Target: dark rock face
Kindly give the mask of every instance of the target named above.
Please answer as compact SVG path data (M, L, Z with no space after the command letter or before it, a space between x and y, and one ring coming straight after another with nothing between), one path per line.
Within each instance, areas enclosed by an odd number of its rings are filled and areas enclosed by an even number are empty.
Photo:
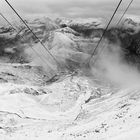
M108 31L106 35L106 38L112 43L114 44L119 43L121 46L123 53L124 60L133 65L135 65L135 64L139 66L140 64L140 32L139 32L132 34L132 32L126 29L120 28L113 28L109 30Z

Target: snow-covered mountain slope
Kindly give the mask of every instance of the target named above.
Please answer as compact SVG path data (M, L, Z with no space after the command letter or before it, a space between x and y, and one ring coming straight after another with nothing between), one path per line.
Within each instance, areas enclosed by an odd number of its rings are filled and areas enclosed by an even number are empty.
M34 85L32 82L32 78L35 78L36 70L35 72L36 67L28 65L19 65L1 64L0 71L1 80L0 87L0 136L2 140L29 140L27 139L36 140L45 140L46 138L50 140L93 140L91 139L100 140L121 140L125 138L129 140L129 139L134 138L139 139L140 120L140 111L139 107L140 103L140 89L136 86L123 89L124 88L107 86L98 83L95 77L90 78L78 75L74 76L68 75L62 79L49 85L40 84L38 83L42 78L37 76L35 81L34 79ZM9 73L6 76L6 68ZM33 74L29 73L29 68L32 73ZM26 78L26 71L28 75ZM19 78L15 80L16 77L20 77Z
M70 61L74 63L77 63L73 65L76 65L77 64L77 66L83 63L84 63L89 56L89 55L83 52L80 52L78 47L77 43L70 38L66 35L62 33L58 32L56 32L54 36L54 38L52 44L53 48L51 50L52 54L58 58L61 62L64 62L64 65L70 65L71 67L73 66L71 62L71 64L67 61Z

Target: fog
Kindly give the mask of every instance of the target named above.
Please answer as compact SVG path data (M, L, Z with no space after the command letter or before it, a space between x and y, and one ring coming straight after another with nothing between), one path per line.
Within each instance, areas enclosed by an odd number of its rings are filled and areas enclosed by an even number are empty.
M100 47L104 47L104 49L102 49L98 50L98 53L96 58L97 59L93 58L92 61L91 65L93 74L96 73L101 76L111 81L112 82L117 84L121 86L128 86L128 87L132 86L136 86L140 84L140 74L137 68L128 64L124 59L123 51L122 51L120 46L119 45L115 45L109 44L107 40L102 43ZM96 63L95 61L96 60Z
M55 61L50 55L43 47L40 43L37 43L37 44L31 47L31 46L27 48L26 48L24 53L27 54L28 58L27 58L30 62L32 65L41 66L45 72L46 72L49 77L49 75L51 76L57 73L57 63Z
M98 75L107 81L109 81L114 84L126 87L136 86L140 84L140 74L137 68L133 66L132 66L125 61L123 52L121 49L120 45L118 43L117 45L111 44L106 40L104 40L100 45L99 49L96 55L92 58L90 66L91 66L92 74L95 75L97 74ZM25 51L25 53L28 54L28 58L32 64L34 64L43 67L46 72L51 75L54 74L56 74L58 71L58 66L56 62L54 60L46 51L40 44L37 44L33 46L33 51L30 46ZM68 65L70 64L66 64L67 52L62 50L58 54L58 49L57 51L57 60L60 64L64 65L64 64ZM76 58L71 56L71 59L73 59L73 61L78 60L79 64L80 62L81 61L85 61L87 58L83 55L81 55L79 60ZM83 60L82 59L83 56Z

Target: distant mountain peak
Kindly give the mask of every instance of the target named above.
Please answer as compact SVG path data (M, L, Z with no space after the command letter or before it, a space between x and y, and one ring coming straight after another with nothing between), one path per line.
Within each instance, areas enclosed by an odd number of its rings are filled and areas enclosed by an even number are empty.
M140 31L140 17L134 16L127 16L129 17L124 17L126 18L123 20L121 25L124 29L128 29L129 31L129 29L134 31L135 34L136 32Z
M65 18L57 18L56 21L60 26L63 25L65 25L69 27L74 26L76 26L88 29L105 28L105 25L103 19L99 18L84 18L86 19L82 18L71 19Z

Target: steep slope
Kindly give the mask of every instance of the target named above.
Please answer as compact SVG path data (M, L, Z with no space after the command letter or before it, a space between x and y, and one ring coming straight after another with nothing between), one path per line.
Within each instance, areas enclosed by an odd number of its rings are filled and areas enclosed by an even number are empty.
M92 79L82 76L75 76L71 77L70 75L50 85L44 85L40 86L39 81L43 78L39 77L36 77L37 80L33 80L35 84L32 83L32 78L35 78L34 75L29 74L29 66L31 70L35 75L34 66L24 65L6 65L1 64L0 71L1 77L4 79L1 81L0 88L1 91L0 96L0 121L1 119L0 128L0 135L2 140L15 140L19 139L22 140L33 139L40 140L38 139L61 140L87 140L94 139L103 140L101 139L110 140L121 140L128 137L133 138L140 139L138 134L140 127L140 111L139 107L140 101L140 92L139 86L133 86L128 88L112 87L111 85L106 86L102 84L97 82L97 78L93 77ZM18 78L15 82L15 77L22 77L23 83ZM5 69L9 69L9 74L6 74ZM29 75L26 78L25 72ZM3 81L7 79L7 82ZM28 77L30 79L25 79Z

